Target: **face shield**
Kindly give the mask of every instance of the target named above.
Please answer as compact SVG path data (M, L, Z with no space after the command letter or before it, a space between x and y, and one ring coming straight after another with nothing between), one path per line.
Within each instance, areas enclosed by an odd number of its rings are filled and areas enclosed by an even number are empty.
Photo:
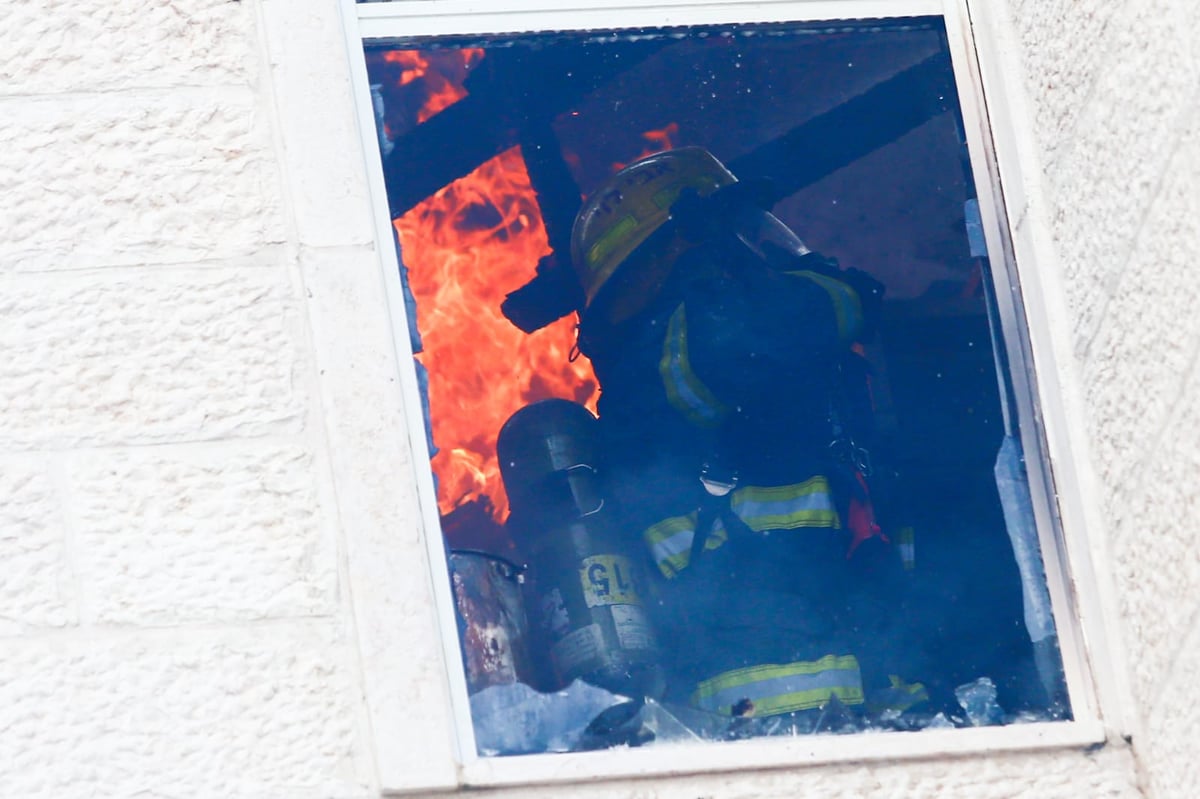
M756 256L774 268L786 271L794 261L805 255L811 251L798 236L780 220L769 212L758 207L745 205L737 210L733 226L736 237L743 244Z

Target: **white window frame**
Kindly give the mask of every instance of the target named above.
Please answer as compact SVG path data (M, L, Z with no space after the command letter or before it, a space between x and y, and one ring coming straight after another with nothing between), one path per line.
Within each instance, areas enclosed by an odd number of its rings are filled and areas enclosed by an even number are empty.
M1089 481L1074 479L1090 468L1071 442L1084 440L1059 391L1045 389L1066 372L1057 366L1063 333L1052 317L1055 286L1029 265L1054 259L1051 248L1022 231L1014 234L1004 207L1024 212L1031 167L1010 103L1020 90L1008 84L1002 57L977 50L982 0L655 0L633 7L628 0L416 0L362 3L341 0L356 108L366 163L382 277L390 306L428 557L445 665L446 694L455 734L453 774L458 786L498 786L753 769L1056 747L1086 747L1126 733L1130 717L1120 669L1111 652L1112 596L1096 579L1098 550L1086 531L1099 504ZM482 758L476 751L434 489L415 374L410 365L411 352L363 49L363 41L378 38L837 19L898 17L915 15L944 17L995 285L995 291L1020 418L1042 422L1022 425L1021 433L1059 639L1073 721L874 735L866 748L858 736L811 736L558 754ZM381 788L388 794L446 786L447 763L429 771L442 777L410 777L389 765L386 735L379 742ZM374 702L368 695L377 733L404 724L396 702ZM365 660L367 692L388 684L387 667ZM987 46L999 49L1004 43L990 39Z

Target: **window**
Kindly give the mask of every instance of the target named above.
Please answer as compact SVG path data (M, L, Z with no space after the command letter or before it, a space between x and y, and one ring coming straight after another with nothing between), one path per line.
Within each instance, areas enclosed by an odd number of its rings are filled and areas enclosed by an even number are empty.
M1083 710L1074 632L1059 633L1067 600L1015 281L1002 250L978 108L965 88L953 3L781 3L766 20L724 9L645 11L619 28L584 12L547 19L426 16L384 4L360 13L363 48L416 368L424 398L437 523L427 530L436 567L445 563L464 678L467 760L691 742L763 741L864 732L906 733L1069 723Z

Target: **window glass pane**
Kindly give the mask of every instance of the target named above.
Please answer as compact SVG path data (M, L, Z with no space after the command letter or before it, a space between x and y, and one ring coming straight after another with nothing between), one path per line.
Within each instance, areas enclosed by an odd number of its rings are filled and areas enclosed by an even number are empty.
M426 385L432 460L480 753L513 754L759 736L976 726L1070 718L1022 456L1000 325L990 309L992 287L943 24L937 17L886 20L369 42L367 54L388 190L407 285L418 371Z

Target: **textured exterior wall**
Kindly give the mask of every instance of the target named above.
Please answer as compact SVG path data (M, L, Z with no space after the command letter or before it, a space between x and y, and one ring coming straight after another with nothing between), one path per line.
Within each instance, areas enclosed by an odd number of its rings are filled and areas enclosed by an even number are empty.
M1133 781L1129 751L1110 748L1095 755L1072 757L1057 755L998 756L866 766L822 767L801 772L787 771L754 774L712 775L619 783L606 783L538 789L518 788L486 794L501 799L548 799L565 796L574 799L793 799L797 797L836 797L840 799L861 799L959 797L974 799L1045 799L1049 797L1081 797L1110 799L1139 796Z
M1200 561L1194 545L1194 522L1200 509L1200 421L1195 401L1199 391L1200 318L1194 313L1200 294L1194 255L1200 247L1200 83L1200 59L1193 43L1200 30L1200 8L1185 0L1130 0L1100 3L1024 0L1011 6L1043 170L1045 223L1056 246L1069 313L1070 344L1086 410L1086 420L1100 491L1135 699L1138 733L1134 746L1148 796L1194 796L1200 785L1193 685L1200 667Z
M362 797L375 784L348 586L341 571L339 528L299 267L299 245L262 28L260 3L190 0L102 3L15 1L0 6L0 352L0 678L0 797ZM341 46L336 26L326 49Z
M446 693L401 386L409 376L394 348L336 0L150 0L120 3L0 2L0 390L0 764L0 796L269 797L367 799L387 788L450 789L456 784ZM1194 704L1179 704L1200 668L1193 599L1200 574L1186 529L1200 472L1200 416L1184 398L1196 387L1200 324L1187 316L1200 288L1187 266L1197 247L1195 74L1185 72L1198 13L1182 0L1154 4L1017 0L992 23L1016 35L1013 83L1029 92L1045 201L1026 216L1051 230L1071 314L1069 349L1089 414L1090 447L1107 504L1106 540L1119 567L1124 629L1139 657L1131 666L1145 730L1132 751L1118 739L1096 752L1070 750L492 791L493 796L782 797L808 793L850 797L1134 797L1168 797L1197 782L1194 736L1183 736Z

